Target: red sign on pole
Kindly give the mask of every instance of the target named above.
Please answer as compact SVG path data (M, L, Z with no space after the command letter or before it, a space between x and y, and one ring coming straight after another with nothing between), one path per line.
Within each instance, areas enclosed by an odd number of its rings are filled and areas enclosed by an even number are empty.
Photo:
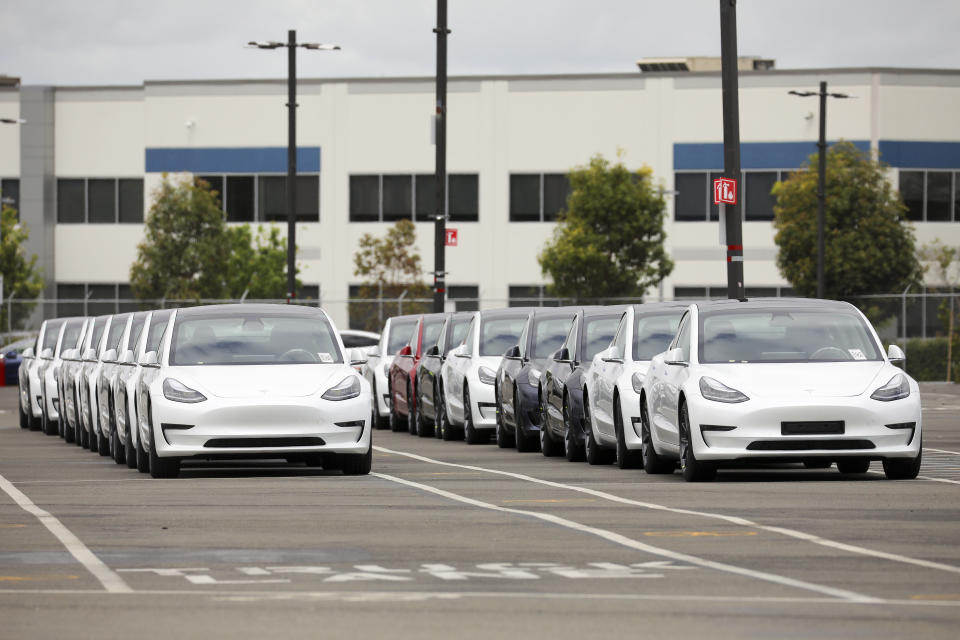
M445 245L448 246L454 247L458 246L458 234L457 229L446 228L445 231L446 234L445 239Z
M724 204L737 205L737 181L733 179L723 178L713 180L714 196L714 204Z

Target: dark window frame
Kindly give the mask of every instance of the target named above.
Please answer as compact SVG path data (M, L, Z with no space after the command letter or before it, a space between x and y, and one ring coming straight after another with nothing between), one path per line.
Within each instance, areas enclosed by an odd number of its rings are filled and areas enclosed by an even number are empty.
M55 206L57 214L57 224L143 224L145 220L142 203L139 212L139 220L122 220L120 203L121 197L120 181L139 181L141 194L144 191L144 178L140 176L130 176L102 177L98 176L78 177L57 176L55 180ZM112 181L113 201L113 214L111 220L91 220L90 211L90 200L91 196L90 185L91 181ZM62 207L64 203L61 197L62 193L62 183L67 182L82 182L83 220L62 220Z
M221 209L227 217L226 222L231 223L281 223L286 222L286 217L280 218L268 219L262 210L261 179L286 179L287 173L264 172L250 173L234 172L200 172L193 174L193 179L203 179L209 183L211 178L219 179L222 187L219 191L211 184L218 193ZM252 191L249 197L253 201L248 203L251 214L251 218L235 216L230 219L230 211L234 209L231 200L231 182L239 178L251 179ZM322 186L319 172L298 172L297 177L298 183L303 182L305 178L316 178L316 218L312 218L313 212L305 213L295 212L297 223L319 223L321 219L322 200L321 196ZM296 209L301 203L303 189L298 186Z
M718 206L713 204L712 189L712 180L722 175L722 170L675 170L674 175L674 189L673 214L672 221L683 223L714 222L719 220ZM677 175L697 175L706 177L704 209L703 216L680 218L677 215L680 193L677 189ZM771 210L771 217L747 217L748 208L747 183L748 176L752 174L763 174L776 173L777 177L774 183L781 182L787 179L791 173L800 170L796 168L771 168L769 169L756 169L742 170L738 186L738 199L743 211L744 222L772 222L773 215Z
M960 222L960 168L948 169L915 169L911 168L898 170L896 189L903 199L903 180L906 175L916 176L918 173L921 181L920 217L912 217L909 210L905 215L909 221L916 222L932 222L937 223ZM930 174L948 174L950 181L948 193L948 214L946 219L930 220Z
M348 223L392 223L403 218L418 222L434 222L435 214L435 187L431 183L436 174L424 173L383 172L379 173L353 173L348 175ZM445 207L448 222L479 222L479 218L481 194L478 173L447 172L446 176ZM409 178L410 198L409 215L385 215L384 178ZM378 204L376 216L360 217L354 210L354 205L352 196L354 179L364 178L368 179L377 177L377 187L376 200ZM475 192L475 210L459 213L451 213L452 194L451 183L463 179L472 180L476 185ZM418 187L418 182L429 183L429 188L433 193L426 200L430 205L430 211L425 211L420 206L423 202L420 195L421 191ZM473 194L467 200L474 200Z
M548 180L562 179L566 184L566 196L562 199L564 207L569 199L572 190L567 173L549 172L511 172L508 177L508 222L515 223L556 222L560 209L548 211L547 206L548 195L547 188ZM523 217L515 210L514 187L514 179L529 178L538 178L538 212L535 219L529 212L523 212Z

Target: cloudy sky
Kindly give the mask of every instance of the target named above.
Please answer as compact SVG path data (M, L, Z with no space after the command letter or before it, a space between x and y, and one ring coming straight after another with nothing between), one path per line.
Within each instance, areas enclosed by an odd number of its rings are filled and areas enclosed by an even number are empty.
M301 77L432 75L435 63L435 0L6 0L0 14L0 74L20 76L24 84L72 85L139 84L145 80L286 77L283 51L260 51L243 47L248 40L285 40L287 29L297 29L299 40L340 43L340 52L300 52L297 68ZM719 0L449 0L449 71L451 75L596 72L633 72L637 57L719 55ZM778 68L888 66L960 69L960 2L953 0L739 0L738 9L739 54L774 58Z

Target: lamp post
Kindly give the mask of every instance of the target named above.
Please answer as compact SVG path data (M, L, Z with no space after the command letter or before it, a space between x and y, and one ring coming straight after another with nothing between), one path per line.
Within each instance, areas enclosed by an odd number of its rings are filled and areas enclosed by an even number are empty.
M296 249L296 210L296 176L297 172L296 159L296 53L297 47L312 50L339 50L341 46L328 44L310 43L296 43L296 30L288 30L288 42L270 41L261 42L255 41L248 42L249 46L260 49L277 49L283 47L288 48L288 100L287 104L288 112L287 184L286 195L287 206L288 238L287 261L288 283L287 304L291 303L296 297L295 257Z
M818 180L817 197L818 201L817 222L817 260L816 267L817 289L817 298L824 298L825 294L824 260L825 252L825 182L826 160L826 97L832 97L842 99L851 98L848 94L827 92L827 81L820 81L819 91L802 91L790 90L788 94L802 97L819 96L819 128L818 151Z
M447 67L447 37L450 31L447 27L447 0L437 0L437 25L434 31L437 37L436 62L435 168L435 197L436 201L435 220L435 236L433 313L443 312L446 292L445 275L446 217L447 219L446 166Z

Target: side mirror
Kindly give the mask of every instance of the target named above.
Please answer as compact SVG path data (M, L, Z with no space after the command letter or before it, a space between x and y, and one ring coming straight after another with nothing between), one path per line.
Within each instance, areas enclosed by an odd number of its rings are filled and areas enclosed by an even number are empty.
M78 351L76 348L72 348L66 350L62 352L61 357L62 360L76 360L78 357Z
M25 358L33 358L35 353L33 347L29 347L22 352L22 357Z
M96 361L97 357L96 348L89 347L83 354L83 360L88 361Z
M552 359L557 362L570 362L570 357L569 350L565 347L563 347L557 351L553 354Z
M617 350L615 346L612 346L600 352L599 357L604 362L619 363L623 364L623 359L618 356Z
M470 358L470 354L466 353L466 345L462 344L456 348L452 352L454 356L462 358Z
M514 345L507 350L504 354L504 358L512 360L520 360L520 352L519 345Z
M348 351L348 356L350 361L350 365L358 369L367 362L367 359L359 348L353 348Z
M13 359L17 358L18 354L16 350L10 350L3 356L7 359Z
M368 349L367 353L369 358L379 358L381 355L379 345L374 345Z
M435 344L428 349L425 354L426 357L439 357L440 351L439 345Z
M135 357L133 351L129 349L126 349L120 358L119 361L120 364L135 364Z
M397 356L404 357L412 357L412 350L410 345L406 345L398 351Z
M901 363L905 362L906 357L903 351L899 346L895 344L889 345L887 356L891 363Z
M52 359L53 357L53 349L51 348L46 348L41 351L40 356L43 359Z
M687 366L688 364L684 359L683 349L678 347L667 351L664 354L664 362L668 365L672 365Z
M139 365L145 367L159 368L158 356L156 351L150 351L143 354L140 358L138 362Z
M108 349L103 355L101 359L103 362L110 363L116 363L118 359L117 349Z

